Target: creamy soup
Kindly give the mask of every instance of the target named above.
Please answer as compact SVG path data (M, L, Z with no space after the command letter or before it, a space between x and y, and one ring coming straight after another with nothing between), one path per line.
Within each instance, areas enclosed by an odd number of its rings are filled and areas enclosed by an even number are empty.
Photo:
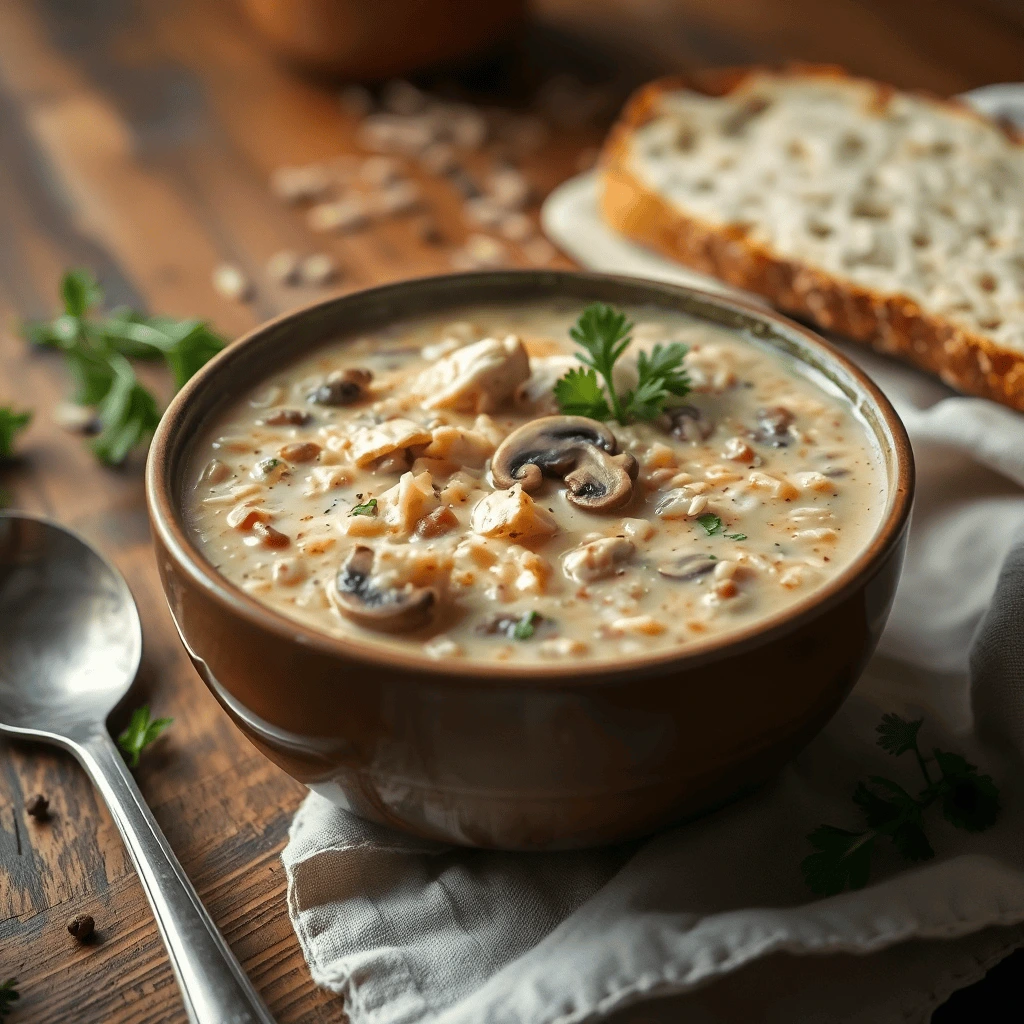
M553 386L578 361L569 330L582 310L567 307L472 309L459 321L423 320L325 346L275 375L219 417L199 444L189 492L189 524L209 560L224 577L266 605L324 633L354 638L440 660L607 659L677 649L751 625L805 598L841 572L868 544L885 508L885 476L879 453L849 403L792 362L745 336L700 321L640 307L626 311L635 322L631 344L616 366L617 390L635 383L638 354L672 341L685 342L691 391L650 422L621 423L560 415Z

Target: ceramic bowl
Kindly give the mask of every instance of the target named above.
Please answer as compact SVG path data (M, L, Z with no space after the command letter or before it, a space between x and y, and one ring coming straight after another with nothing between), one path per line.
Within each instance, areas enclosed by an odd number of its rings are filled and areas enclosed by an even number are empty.
M352 80L382 80L466 57L514 34L526 20L527 0L387 0L386 5L377 0L241 0L241 8L256 30L278 54L303 67Z
M173 400L156 433L147 468L147 490L160 577L179 633L201 676L234 721L256 746L297 780L363 817L431 839L491 848L553 849L610 843L645 833L721 804L770 778L827 723L855 682L885 623L900 573L913 489L913 459L906 432L888 401L865 375L814 333L761 307L667 284L575 272L506 271L411 280L339 297L287 314L256 329L210 362ZM327 340L361 335L411 317L436 314L457 318L467 306L558 301L656 306L737 330L811 367L855 403L883 453L888 504L873 540L844 571L804 600L743 630L693 643L683 651L625 658L613 664L444 664L317 632L274 612L221 577L202 553L185 525L186 479L193 446L212 417L268 376Z

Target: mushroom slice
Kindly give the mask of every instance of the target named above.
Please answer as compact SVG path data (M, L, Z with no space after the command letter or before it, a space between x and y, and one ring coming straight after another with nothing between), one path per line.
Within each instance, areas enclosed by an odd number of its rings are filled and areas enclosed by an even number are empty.
M794 414L789 410L780 406L758 409L756 415L757 427L748 434L757 443L765 444L777 448L788 446L793 439L789 429L795 419Z
M545 417L526 423L507 437L498 448L492 459L492 475L497 488L507 488L518 482L528 492L536 489L544 476L564 479L568 489L567 499L576 506L589 511L612 511L626 504L632 496L632 487L639 469L636 459L629 453L617 454L617 440L610 429L598 421L586 417L561 415Z
M360 626L383 632L405 632L423 625L428 619L438 597L436 589L407 586L400 588L381 589L373 583L371 575L375 558L373 548L360 544L352 552L338 573L334 587L327 588L329 598L339 613Z
M689 404L685 404L670 408L667 412L671 425L671 434L680 440L696 443L707 440L714 431L714 424L708 420L699 407Z
M717 562L711 555L693 553L659 564L656 570L663 576L683 582L688 582L696 580L710 573L715 569Z

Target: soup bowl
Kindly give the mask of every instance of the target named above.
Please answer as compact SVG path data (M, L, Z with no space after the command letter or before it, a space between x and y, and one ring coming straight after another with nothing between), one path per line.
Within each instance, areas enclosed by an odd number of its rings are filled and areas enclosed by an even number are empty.
M464 845L524 850L579 847L626 840L715 807L768 780L824 726L854 685L885 624L900 573L913 491L913 460L906 432L888 401L862 372L810 331L761 307L667 284L578 272L505 271L410 280L332 299L294 312L259 327L208 363L175 397L156 432L147 467L147 491L160 578L177 628L195 667L222 706L251 742L294 778L358 815L423 837ZM273 373L330 340L387 328L408 318L452 314L473 306L566 302L652 307L726 327L818 376L856 408L865 431L879 450L887 496L879 527L851 563L806 598L748 626L677 649L590 663L447 662L320 632L274 611L223 578L204 555L187 525L188 478L198 439L213 417Z

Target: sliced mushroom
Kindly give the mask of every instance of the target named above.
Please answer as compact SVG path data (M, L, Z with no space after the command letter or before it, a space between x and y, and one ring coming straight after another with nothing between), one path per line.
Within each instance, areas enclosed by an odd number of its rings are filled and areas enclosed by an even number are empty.
M327 589L330 600L339 613L361 626L383 632L403 632L414 629L427 621L439 597L433 588L419 588L408 585L403 588L380 589L372 581L374 550L368 546L359 545L352 552L338 573L335 586Z
M714 432L714 424L709 421L697 406L686 404L667 409L667 414L671 422L671 432L673 436L680 440L691 442L699 442L707 439Z
M308 412L292 409L279 409L261 419L260 423L271 426L305 426L312 422L312 417Z
M537 489L544 476L564 479L568 489L567 499L578 507L591 511L613 511L630 501L639 466L636 460L630 453L617 454L617 440L610 429L596 420L577 416L550 416L531 421L510 434L497 449L492 460L492 473L496 488L508 488L518 481L527 492Z
M314 390L309 396L309 400L314 403L327 406L345 406L353 404L366 396L368 388L373 376L370 370L358 368L349 368L329 375L325 383Z
M788 446L792 438L789 429L795 418L792 412L780 406L758 409L757 414L757 426L750 434L751 440L777 448Z
M684 582L694 581L712 572L716 568L717 560L706 554L694 553L688 555L684 555L670 561L661 563L656 567L659 574L672 579Z

